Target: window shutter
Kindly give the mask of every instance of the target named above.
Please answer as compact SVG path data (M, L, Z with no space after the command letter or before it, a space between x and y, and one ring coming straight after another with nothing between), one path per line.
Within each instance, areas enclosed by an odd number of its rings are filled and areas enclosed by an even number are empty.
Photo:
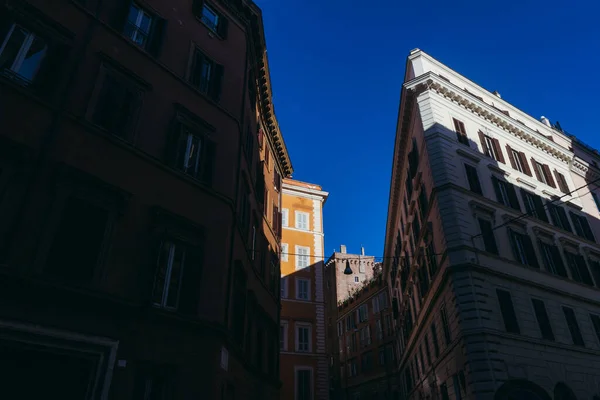
M203 4L203 0L193 0L192 5L192 9L193 13L196 17L200 17L202 16Z
M215 68L214 73L211 77L209 90L209 94L212 99L217 102L219 101L221 97L223 76L224 72L224 68L223 65L215 64L214 67Z
M217 33L222 39L226 39L227 38L228 30L228 20L221 15L219 15L219 19L217 27Z
M556 207L559 218L563 227L563 228L572 233L572 228L566 213L563 207L559 206L554 206Z
M593 283L592 278L584 258L582 255L578 254L575 257L577 265L578 266L583 283L588 285L593 286Z
M492 181L494 189L496 196L498 202L502 203L502 195L500 189L500 185L498 179L494 176L492 176Z
M534 158L532 156L531 160L533 169L534 169L535 174L538 181L543 182L542 176L541 176L537 167L537 164Z
M554 171L556 177L556 181L558 182L559 189L560 189L562 193L569 193L569 189L564 176L559 172L555 170Z
M214 166L216 159L216 145L214 142L205 139L203 144L205 145L204 152L204 160L202 170L202 179L208 186L212 186L213 180L214 170Z
M498 157L498 161L504 164L505 164L505 159L502 152L500 144L498 140L499 139L493 139L493 144L495 148L496 153Z
M517 169L516 162L514 158L513 153L511 148L507 143L506 148L507 152L511 166L513 169Z
M153 20L154 28L153 26L151 37L149 41L147 50L151 54L157 59L160 55L162 48L167 29L167 20L162 18L155 17Z
M525 251L528 265L533 266L531 267L539 268L539 265L537 259L532 241L529 235L525 234L524 236L523 234L523 240L525 247Z
M554 188L556 188L556 185L552 176L552 174L548 165L546 164L543 165L544 174L546 178L548 185Z
M259 128L258 131L258 139L259 147L261 150L263 146L264 134L263 130ZM268 157L268 149L265 153L265 161L268 166L268 161L266 161Z
M36 76L34 77L32 86L36 92L45 98L50 100L54 99L57 90L65 77L65 66L69 64L68 56L70 48L66 45L61 43L50 43L47 53Z
M479 131L478 134L479 134L480 142L482 147L482 151L484 154L488 154L488 150L486 142L484 137L484 133L481 131Z
M132 1L119 1L114 3L117 5L113 11L111 22L112 27L116 30L121 34L123 34L129 11L131 7Z
M516 192L514 185L511 184L507 182L505 182L509 199L510 205L513 209L520 211L520 206Z
M591 241L595 242L595 239L589 224L587 217L583 216L579 216L580 220L583 231L585 238Z
M202 75L201 70L202 72L202 66L205 61L205 57L203 53L195 47L193 55L193 60L191 70L189 74L189 80L195 88L199 89L201 87Z
M532 173L528 162L524 152L519 152L519 158L520 156L521 163L524 169L524 173L529 176L532 176Z
M549 246L551 255L558 274L559 275L566 278L567 274L562 257L561 256L559 249L557 246Z
M535 207L538 218L546 222L549 222L548 219L545 208L543 204L542 199L537 195L532 195L533 197Z

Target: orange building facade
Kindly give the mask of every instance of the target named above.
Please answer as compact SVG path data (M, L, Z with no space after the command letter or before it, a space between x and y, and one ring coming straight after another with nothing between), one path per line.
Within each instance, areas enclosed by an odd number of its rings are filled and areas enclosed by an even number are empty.
M328 363L325 336L325 314L323 276L323 249L324 241L322 217L322 209L328 195L320 186L284 178L282 188L281 223L282 227L281 252L281 288L280 359L281 399L290 400L315 400L328 399Z

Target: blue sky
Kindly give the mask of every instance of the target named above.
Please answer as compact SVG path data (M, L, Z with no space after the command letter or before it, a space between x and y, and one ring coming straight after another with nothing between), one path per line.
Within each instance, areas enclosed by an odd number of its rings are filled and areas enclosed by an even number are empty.
M330 193L324 212L326 257L341 244L347 244L349 252L358 252L362 243L369 255L382 256L387 210L392 156L400 92L407 56L410 50L417 47L490 91L498 90L504 99L536 118L544 115L595 148L600 147L600 131L596 121L600 106L596 92L600 89L600 24L596 23L600 10L600 3L593 1L527 1L502 2L482 1L447 1L407 2L395 0L372 0L368 2L351 0L255 0L263 11L274 96L275 110L295 168L294 178L320 184Z

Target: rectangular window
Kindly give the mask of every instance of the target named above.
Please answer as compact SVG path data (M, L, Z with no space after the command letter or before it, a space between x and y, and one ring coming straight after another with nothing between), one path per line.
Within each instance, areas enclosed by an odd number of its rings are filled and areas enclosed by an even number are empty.
M311 327L306 325L300 325L296 324L296 352L311 352Z
M543 301L538 299L532 299L532 303L542 338L554 341L555 339L550 321L545 305Z
M469 146L469 142L464 124L463 122L453 118L453 121L455 129L459 143Z
M595 243L595 239L587 219L585 216L577 214L571 211L569 213L575 229L575 233L579 236L591 241Z
M296 298L300 300L310 300L310 280L308 279L300 278L296 277Z
M309 247L299 246L295 246L295 254L296 252L295 259L296 263L295 264L296 270L307 268L310 264L310 249Z
M193 131L186 126L181 125L178 133L174 159L176 168L180 170L184 173L202 181L209 183L211 182L213 165L215 156L215 145L199 132Z
M375 296L374 296L372 300L372 305L373 313L375 314L379 313L379 297Z
M198 48L194 48L189 77L189 82L199 91L209 96L213 101L220 101L224 68L219 64L210 59Z
M221 14L212 7L205 2L202 2L202 9L200 18L203 23L212 31L217 34L224 40L227 36L228 20Z
M520 172L525 173L525 170L523 161L519 152L513 149L510 149L511 153L510 154L513 161L514 159L514 168Z
M514 333L520 333L520 329L514 308L511 296L509 292L501 289L496 289L497 296L499 301L501 313L503 318L505 328L507 332Z
M499 160L499 154L498 150L495 145L494 139L486 135L484 135L484 144L485 154L489 157L497 161Z
M546 270L556 275L566 278L568 277L560 252L557 246L551 245L541 241L539 243L541 252Z
M539 162L532 158L531 160L534 168L537 180L548 185L554 188L556 187L556 185L553 178L549 167L547 164L543 164Z
M440 314L443 328L444 336L445 341L446 345L449 345L451 341L451 337L449 323L447 315L445 306L441 306L443 307L440 310Z
M295 400L312 400L312 370L308 369L296 369L296 395Z
M384 339L383 338L383 332L382 323L381 319L377 319L379 320L376 320L376 335L378 340Z
M567 231L572 233L572 229L566 213L563 207L552 203L549 200L546 204L550 215L551 221L553 225L559 228Z
M498 254L498 250L491 222L485 219L478 218L480 229L484 244L484 247L486 251L494 254Z
M600 345L600 316L592 314L590 314L590 316L595 333L599 343Z
M433 321L430 328L431 332L432 341L434 352L434 356L437 358L439 355L439 347L437 335L436 326L434 322Z
M573 253L569 251L565 251L564 254L572 276L575 281L588 285L593 286L593 283L591 275L588 269L584 258L582 255Z
M157 268L154 285L153 294L153 301L154 305L162 308L173 309L177 309L180 295L182 279L186 257L186 250L184 246L178 243L166 240L161 245L160 251L157 263Z
M17 24L11 24L7 27L2 25L0 27L8 30L0 32L5 34L5 36L0 36L0 74L4 75L25 85L29 84L33 81L45 58L48 48L45 40L39 37L29 30Z
M478 174L476 168L470 165L466 164L465 165L465 169L469 186L469 189L473 192L482 195L482 190L478 176Z
M287 298L288 296L288 278L286 277L282 277L281 279L280 286L281 294L281 298Z
M309 230L309 213L305 212L297 211L295 213L295 227L298 229L305 230Z
M379 299L379 306L380 310L384 310L388 308L388 301L387 292L382 292L378 295Z
M492 181L496 195L497 201L505 206L510 207L520 212L520 207L514 186L506 181L499 179L492 175Z
M285 208L283 208L281 212L282 212L282 226L284 227L288 227L289 225L289 209Z
M556 181L557 181L559 188L561 192L567 194L570 192L565 176L561 173L555 170Z
M281 192L281 187L282 181L281 176L276 167L274 170L274 177L273 181L274 187L276 191Z
M124 34L140 47L144 48L148 42L151 30L153 27L153 17L148 13L134 3L131 3Z
M288 327L288 323L284 321L281 321L280 326L280 333L279 337L280 341L280 350L283 351L287 351L287 344L288 342L287 337Z
M92 281L99 265L110 223L109 212L82 199L71 197L67 201L63 210L61 221L56 232L46 260L45 272L63 279L76 282L88 282Z
M520 233L513 230L509 228L509 235L510 241L514 256L516 261L522 264L531 266L532 267L539 268L539 266L533 245L531 239L529 235Z
M549 222L542 199L538 196L523 189L521 189L521 194L525 208L527 214L545 222Z
M281 261L283 262L287 262L288 260L289 245L286 243L281 243Z
M563 306L562 308L574 345L580 346L584 347L585 346L583 338L573 309L568 307Z
M364 304L360 306L358 310L359 316L359 322L363 322L367 321L368 317L368 306L365 304Z

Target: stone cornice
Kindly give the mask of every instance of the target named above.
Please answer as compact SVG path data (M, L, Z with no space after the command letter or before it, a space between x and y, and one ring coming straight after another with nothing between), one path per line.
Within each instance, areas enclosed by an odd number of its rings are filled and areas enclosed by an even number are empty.
M442 79L436 74L432 72L428 72L404 84L405 89L420 92L427 90L431 90L455 103L481 118L489 122L520 140L524 141L563 162L568 164L572 160L573 156L572 152L555 143L542 134L518 122L514 119L506 115L496 108L479 99L474 95Z
M600 170L594 167L592 167L585 161L579 157L575 156L571 165L571 171L589 180L595 180L600 179Z

